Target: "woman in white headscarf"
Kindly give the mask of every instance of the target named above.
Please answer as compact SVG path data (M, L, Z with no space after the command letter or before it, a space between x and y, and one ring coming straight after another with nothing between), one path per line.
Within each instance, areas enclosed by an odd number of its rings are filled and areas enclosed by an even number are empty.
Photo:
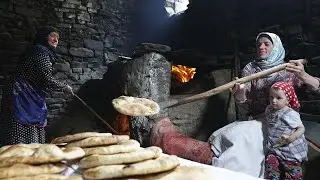
M319 79L311 76L305 72L301 60L293 60L287 69L273 74L267 77L251 81L245 84L236 84L232 91L237 102L240 103L249 103L250 108L250 117L248 121L236 121L214 132L210 137L207 143L195 140L180 134L174 127L169 119L164 119L158 122L154 127L151 133L151 144L159 146L163 149L165 153L177 155L184 158L203 163L211 164L215 166L249 174L256 177L263 177L264 173L264 160L265 156L264 141L264 127L262 122L264 115L264 111L268 104L268 88L274 83L280 81L284 81L289 83L295 87L299 87L304 84L308 86L311 90L319 91ZM241 76L246 76L271 68L280 64L284 63L285 51L279 37L273 33L263 32L258 35L256 39L257 58L245 66Z

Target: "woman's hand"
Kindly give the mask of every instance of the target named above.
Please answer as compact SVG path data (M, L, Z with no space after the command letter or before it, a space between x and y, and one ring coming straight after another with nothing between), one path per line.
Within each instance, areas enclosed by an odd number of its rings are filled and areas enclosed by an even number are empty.
M303 62L306 60L303 59L300 59L296 60L290 60L288 66L287 65L286 70L293 73L298 77L301 79L306 75L306 72L305 71Z
M234 87L229 89L232 94L235 94L236 92L243 91L245 89L245 85L244 84L236 83L235 83ZM237 77L235 77L235 80L240 79Z
M236 102L241 103L247 102L246 101L247 99L245 93L245 84L235 83L234 87L232 88L230 88L230 92L233 94L236 101ZM238 77L234 78L237 79L238 79Z
M286 135L282 135L280 138L283 143L288 144L289 144L296 140L296 137L293 135L290 136Z
M74 94L73 91L72 87L68 85L63 89L65 90L63 90L66 95L69 96L73 95Z

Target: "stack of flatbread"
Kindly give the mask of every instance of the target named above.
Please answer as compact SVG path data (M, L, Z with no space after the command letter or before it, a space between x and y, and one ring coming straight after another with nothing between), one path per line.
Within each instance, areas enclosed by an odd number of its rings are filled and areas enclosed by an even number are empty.
M166 172L176 168L180 164L179 159L175 156L163 156L161 148L155 147L141 148L139 142L130 138L126 135L114 135L107 133L86 132L57 138L50 143L61 144L65 144L65 148L70 148L79 147L83 149L86 156L79 161L79 166L82 172L83 178L89 180L120 178L127 178L158 173L162 172Z
M20 144L16 145L10 145L0 148L0 180L66 180L80 180L83 178L80 176L70 176L70 177L59 174L67 169L67 161L78 159L85 155L84 151L78 147L73 147L59 148L58 146L51 144Z

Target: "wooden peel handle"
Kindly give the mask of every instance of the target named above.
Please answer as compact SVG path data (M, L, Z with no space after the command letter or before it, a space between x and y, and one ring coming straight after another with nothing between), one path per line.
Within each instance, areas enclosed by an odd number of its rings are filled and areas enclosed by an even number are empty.
M241 84L252 81L253 80L264 77L279 71L284 70L289 63L286 63L279 65L263 71L244 77L238 79L230 82L221 86L215 88L205 92L195 95L185 98L177 100L173 100L163 105L162 108L164 108L184 104L198 100L207 98L225 91L229 91L230 88L233 88L236 83L240 83ZM302 62L305 63L305 62L306 61Z

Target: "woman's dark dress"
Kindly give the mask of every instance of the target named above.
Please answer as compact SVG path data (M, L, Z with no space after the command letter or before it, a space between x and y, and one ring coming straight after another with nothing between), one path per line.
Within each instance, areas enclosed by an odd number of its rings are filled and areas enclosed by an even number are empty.
M50 49L45 46L39 45L35 45L30 47L25 58L24 62L18 67L15 75L11 78L9 80L3 90L0 119L0 147L4 145L16 144L23 143L29 144L30 143L45 143L45 132L44 127L39 127L27 125L22 124L14 118L12 110L13 96L13 85L14 77L21 77L30 83L32 86L45 92L58 91L63 91L61 90L67 86L64 84L59 82L53 78L52 71L52 63L54 59L54 52Z

